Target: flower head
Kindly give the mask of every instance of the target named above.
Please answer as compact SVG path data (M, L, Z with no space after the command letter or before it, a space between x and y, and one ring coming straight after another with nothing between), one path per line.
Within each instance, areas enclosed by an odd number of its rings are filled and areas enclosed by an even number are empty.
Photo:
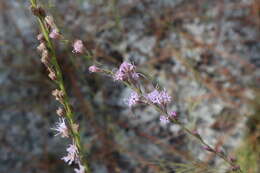
M157 90L152 91L151 93L147 94L146 98L151 102L157 104L161 104L160 97L160 92Z
M140 99L138 94L136 92L132 92L128 100L128 104L130 108L131 107L137 104Z
M57 40L61 38L62 37L58 30L57 29L53 29L50 34L49 33L50 38Z
M73 44L73 51L71 52L76 53L83 53L84 51L84 46L82 40L76 40Z
M65 119L63 118L59 118L59 122L57 123L56 124L56 128L51 128L54 130L58 132L55 136L60 135L64 138L65 137L69 137L69 131L65 123Z
M163 115L161 115L160 118L160 120L162 124L166 124L170 122L168 117Z
M94 65L93 65L89 67L89 71L92 72L101 72L103 70L98 67Z
M85 173L85 167L79 163L79 169L74 169L75 173Z
M137 80L139 78L139 74L135 72L135 68L137 68L132 64L127 62L123 62L120 66L117 72L115 73L114 78L116 80L120 80L122 81L130 79L135 80Z
M162 104L166 104L171 102L171 96L169 96L169 95L166 91L166 89L164 89L164 90L160 92L160 99Z
M170 118L172 118L175 120L178 120L178 116L176 112L174 111L170 112L170 116L169 114Z
M155 90L148 94L147 94L146 98L151 102L155 104L159 104L159 105L163 104L164 105L170 102L171 101L171 97L167 94L166 90L164 90L160 92L156 89Z
M68 152L67 155L68 156L62 157L62 161L63 160L70 165L71 165L73 161L78 161L79 157L78 159L78 150L75 144L70 144L68 148L65 150Z
M126 73L135 71L135 66L130 63L127 62L123 62L120 66L119 70L124 73Z

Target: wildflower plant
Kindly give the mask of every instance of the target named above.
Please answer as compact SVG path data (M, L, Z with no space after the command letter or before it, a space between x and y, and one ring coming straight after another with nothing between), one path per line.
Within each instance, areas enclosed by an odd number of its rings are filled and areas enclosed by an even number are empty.
M178 125L187 133L195 138L202 146L205 151L211 152L221 158L230 165L231 171L235 171L242 172L239 165L225 153L223 151L215 149L205 142L197 131L193 131L189 129L179 120L178 115L175 111L168 111L168 104L172 102L172 97L168 93L166 89L161 90L157 88L151 91L147 91L143 85L142 87L141 77L140 79L141 74L136 72L136 66L128 62L123 62L115 73L109 70L99 68L99 72L101 72L108 75L116 81L122 81L125 85L133 90L128 99L128 105L130 108L138 104L145 104L154 107L157 112L161 115L160 120L162 124L172 123Z
M57 60L52 40L62 40L63 37L55 23L53 17L47 16L45 11L37 4L36 0L30 0L32 6L31 8L33 13L37 18L42 33L36 36L40 43L37 49L42 55L41 61L45 66L49 73L49 78L57 84L57 89L53 90L52 94L55 98L62 106L57 109L57 113L59 117L59 121L53 129L56 133L56 137L58 135L64 138L71 138L71 143L66 150L68 154L60 159L64 160L69 165L75 163L79 166L73 170L77 173L90 173L90 169L84 153L80 138L78 125L74 122L74 113L70 104L64 84L61 70ZM114 81L121 82L133 90L127 100L128 107L131 108L139 104L151 105L160 115L160 120L162 124L172 123L179 126L187 133L195 138L202 146L203 150L213 153L224 160L225 162L229 164L232 171L242 172L239 166L234 159L222 151L215 149L206 143L205 141L197 131L193 131L186 127L179 119L178 114L174 111L168 109L168 105L172 102L172 98L164 87L163 89L155 87L151 90L146 89L141 80L146 77L137 71L137 69L135 65L129 62L125 61L119 67L116 72L114 72L108 69L96 66L96 62L88 68L91 73L100 73L111 77ZM72 44L73 49L72 52L76 54L85 54L89 58L89 53L87 52L82 40L75 40Z

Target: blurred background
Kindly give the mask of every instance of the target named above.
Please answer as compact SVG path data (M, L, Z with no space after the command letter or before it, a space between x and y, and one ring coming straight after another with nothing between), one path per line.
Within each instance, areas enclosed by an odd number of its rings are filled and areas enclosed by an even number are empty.
M53 15L58 26L65 37L71 40L79 39L83 40L88 50L92 52L94 57L111 69L118 67L122 61L127 60L136 63L138 70L153 76L153 82L165 87L174 99L169 108L178 112L181 120L191 129L196 129L211 146L222 149L226 152L237 157L238 163L246 173L260 173L260 151L260 9L260 0L254 0L69 0L65 1L51 0L42 0L41 3L49 14ZM105 76L88 73L88 67L92 64L83 57L73 55L71 45L57 43L56 48L70 98L76 114L76 121L80 123L81 134L88 153L93 173L138 173L177 172L182 169L194 173L197 168L207 165L217 172L228 172L222 161L210 153L203 151L200 145L174 124L160 124L159 114L150 106L138 106L130 110L125 103L125 99L129 97L131 90ZM0 173L41 173L72 172L73 168L66 165L60 158L66 154L65 149L70 141L54 136L55 133L51 130L58 118L55 112L58 104L50 93L56 87L47 77L48 73L40 61L40 56L35 49L39 43L35 38L39 32L36 19L31 15L28 0L0 0ZM195 165L194 160L206 163L201 166Z

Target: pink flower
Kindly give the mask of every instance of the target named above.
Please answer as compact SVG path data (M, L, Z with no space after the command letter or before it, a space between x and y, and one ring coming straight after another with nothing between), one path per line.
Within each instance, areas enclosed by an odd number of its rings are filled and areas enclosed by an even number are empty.
M114 78L114 80L121 80L121 81L125 80L125 74L123 73L119 70L115 73Z
M76 40L73 44L73 51L71 52L76 53L83 53L85 48L84 47L82 40Z
M122 81L130 79L135 80L137 80L139 78L139 74L135 72L135 68L137 68L132 64L127 62L123 62L120 66L117 72L115 73L114 78L116 80L120 80Z
M59 122L57 123L56 124L57 127L55 128L51 128L54 130L58 132L55 136L60 135L61 135L62 138L67 137L69 137L69 131L65 123L65 119L63 118L59 118Z
M151 102L155 104L157 104L161 105L161 104L165 105L171 101L171 98L167 93L165 89L164 90L160 92L156 89L155 90L148 94L147 94L146 98Z
M161 104L160 96L160 92L157 90L152 91L151 93L147 94L146 98L151 102L155 104Z
M120 66L119 70L124 73L133 72L135 70L135 66L130 63L126 62L123 62Z
M164 90L160 92L160 99L162 104L166 104L171 102L171 95L170 97L166 91L166 89L164 89Z
M139 100L139 96L136 92L132 92L128 100L128 104L130 108L131 107L137 104Z
M61 36L57 29L53 29L50 34L49 33L50 38L57 40L61 38Z
M65 150L68 152L67 156L63 157L62 156L62 160L63 160L70 165L71 165L73 161L77 162L79 158L78 157L78 150L75 144L70 144L68 148Z
M178 116L176 112L174 111L172 111L172 113L171 111L169 116L174 119L177 120L178 118Z
M166 124L170 122L168 117L163 115L161 115L160 118L160 120L162 124Z
M103 70L98 67L94 65L93 65L89 67L89 71L92 72L103 72L101 71Z
M85 173L85 167L79 163L79 169L74 169L75 173Z

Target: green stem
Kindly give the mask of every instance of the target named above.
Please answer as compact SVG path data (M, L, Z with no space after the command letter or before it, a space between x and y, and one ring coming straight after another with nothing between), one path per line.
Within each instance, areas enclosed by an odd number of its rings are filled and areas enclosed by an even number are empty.
M74 123L75 124L73 119L74 117L74 113L72 110L72 108L69 102L68 96L66 91L64 83L63 78L62 72L59 64L58 63L55 50L52 42L49 36L49 32L46 25L44 23L44 18L42 17L37 17L37 18L41 31L42 32L47 43L47 47L50 53L51 57L51 62L55 69L55 70L57 77L57 84L59 88L64 94L63 104L66 111L66 117L68 120L71 131L71 133L73 140L75 143L79 151L80 157L86 170L86 173L90 173L91 172L90 170L87 162L84 158L83 153L84 155L83 149L80 138L79 132L73 128ZM37 3L36 0L30 0L32 7L36 8L37 7Z

